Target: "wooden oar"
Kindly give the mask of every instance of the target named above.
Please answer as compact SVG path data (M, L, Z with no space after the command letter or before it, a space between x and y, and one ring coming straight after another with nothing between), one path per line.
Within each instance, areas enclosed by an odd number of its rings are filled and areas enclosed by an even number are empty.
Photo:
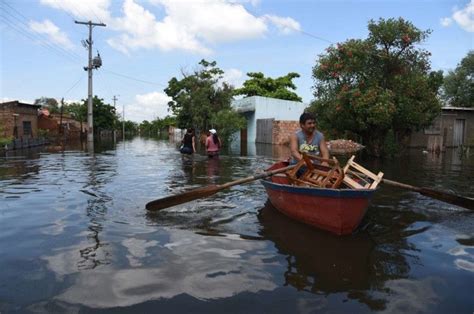
M188 202L198 199L207 197L212 195L224 189L237 185L257 180L280 173L284 172L291 169L295 167L295 164L290 166L265 172L260 174L229 182L224 184L218 185L213 185L205 187L195 189L191 190L178 194L166 197L152 201L146 204L146 209L150 211L156 211Z
M440 200L447 203L466 208L467 209L474 210L474 198L464 197L454 194L454 193L436 190L424 187L418 187L386 179L383 179L383 183L393 186L413 191L417 192L425 196Z

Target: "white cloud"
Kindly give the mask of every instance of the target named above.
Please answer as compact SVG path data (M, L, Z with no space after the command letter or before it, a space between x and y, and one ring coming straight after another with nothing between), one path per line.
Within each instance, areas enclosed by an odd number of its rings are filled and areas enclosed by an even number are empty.
M146 120L150 121L156 118L163 118L168 115L172 115L168 110L168 102L172 99L165 94L161 92L152 92L147 94L136 95L134 103L129 105L125 105L125 119L137 122L142 122L140 121Z
M442 26L447 27L451 25L452 23L452 19L447 17L445 18L440 19L440 22Z
M124 0L122 7L122 16L113 18L110 12L111 0L85 0L80 2L73 0L41 0L41 3L72 14L76 17L94 20L98 19L107 24L108 29L119 32L119 34L107 40L110 46L126 54L138 49L153 49L157 48L163 51L180 50L206 55L212 53L212 45L224 42L262 38L268 33L268 24L274 24L282 33L289 33L293 30L300 28L299 23L290 18L271 15L256 16L247 11L243 4L248 3L254 6L259 5L259 0L150 0L149 2L158 7L165 16L158 18L154 13L153 8L147 9L136 0Z
M132 0L125 0L123 7L124 16L113 23L112 27L124 33L119 36L112 38L108 42L111 46L123 52L128 52L132 49L157 47L162 50L166 51L178 49L203 54L209 54L212 50L206 45L210 44L262 37L268 31L264 20L249 14L241 4L231 3L221 0L200 0L196 1L170 0L152 0L154 4L164 8L166 15L162 20L156 20L155 15Z
M230 69L225 70L223 77L220 81L225 82L237 88L242 86L244 80L242 71L239 70L234 68L230 68Z
M296 31L300 31L301 27L299 23L295 20L289 17L281 17L273 15L264 15L263 18L271 23L277 27L282 34L289 34Z
M29 22L29 26L31 30L35 32L40 34L44 34L53 42L62 46L67 49L72 49L74 46L68 37L67 34L62 31L53 23L47 19L42 22L32 21Z
M474 0L471 0L465 7L461 9L455 8L451 18L442 18L440 23L444 26L449 26L453 20L463 29L468 32L474 32Z
M112 1L108 0L83 0L79 1L75 0L40 0L40 3L57 9L65 11L79 19L90 20L96 22L106 22L110 21L110 16L109 7Z
M474 32L474 0L471 0L466 6L466 7L460 10L455 11L452 17L463 29L469 32Z

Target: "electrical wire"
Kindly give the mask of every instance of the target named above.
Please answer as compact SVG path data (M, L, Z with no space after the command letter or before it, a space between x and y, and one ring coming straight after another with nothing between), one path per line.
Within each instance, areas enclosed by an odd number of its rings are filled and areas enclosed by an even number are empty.
M71 91L83 80L84 76L85 75L81 75L81 76L67 91L63 94L63 98L64 97Z
M158 83L144 80L136 78L126 75L114 72L106 69L102 69L102 71L121 77L131 80L144 83L158 86L162 87L166 87L165 85Z
M35 37L35 40L39 40L45 42L48 46L52 47L73 58L79 59L80 61L81 57L75 53L64 49L64 48L57 44L50 41L49 38L40 33L36 32L32 33L30 29L30 25L25 22L29 19L20 12L6 2L2 1L1 4L5 4L10 8L10 12L6 10L7 8L3 6L3 13L5 13L9 16L2 15L3 18L16 26L26 32L32 34L33 37ZM22 26L14 22L11 18L13 18L22 24ZM17 15L11 14L13 10ZM20 16L21 18L17 17Z
M78 60L74 58L69 55L64 53L60 50L58 50L53 46L36 38L26 31L4 16L2 15L0 18L5 25L9 27L16 32L29 39L35 42L37 42L46 49L51 51L73 63L76 64L78 63Z

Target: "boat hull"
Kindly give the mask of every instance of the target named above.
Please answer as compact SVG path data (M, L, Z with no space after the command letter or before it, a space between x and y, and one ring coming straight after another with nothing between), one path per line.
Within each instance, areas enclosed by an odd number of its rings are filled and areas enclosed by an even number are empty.
M339 235L344 235L351 234L359 225L366 213L371 198L376 190L364 189L333 189L295 186L289 185L286 176L282 175L276 175L261 181L268 195L270 201L274 207L282 213L294 219L304 223L333 233ZM272 170L285 166L285 163L279 163L270 168Z

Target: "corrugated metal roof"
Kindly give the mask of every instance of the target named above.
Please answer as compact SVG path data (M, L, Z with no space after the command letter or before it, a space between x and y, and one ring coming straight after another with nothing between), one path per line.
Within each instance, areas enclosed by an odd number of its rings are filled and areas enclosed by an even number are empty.
M32 104L24 103L17 101L10 101L6 102L0 103L0 106L16 105L19 106L27 106L35 108L39 108L42 106L40 105L36 105Z

